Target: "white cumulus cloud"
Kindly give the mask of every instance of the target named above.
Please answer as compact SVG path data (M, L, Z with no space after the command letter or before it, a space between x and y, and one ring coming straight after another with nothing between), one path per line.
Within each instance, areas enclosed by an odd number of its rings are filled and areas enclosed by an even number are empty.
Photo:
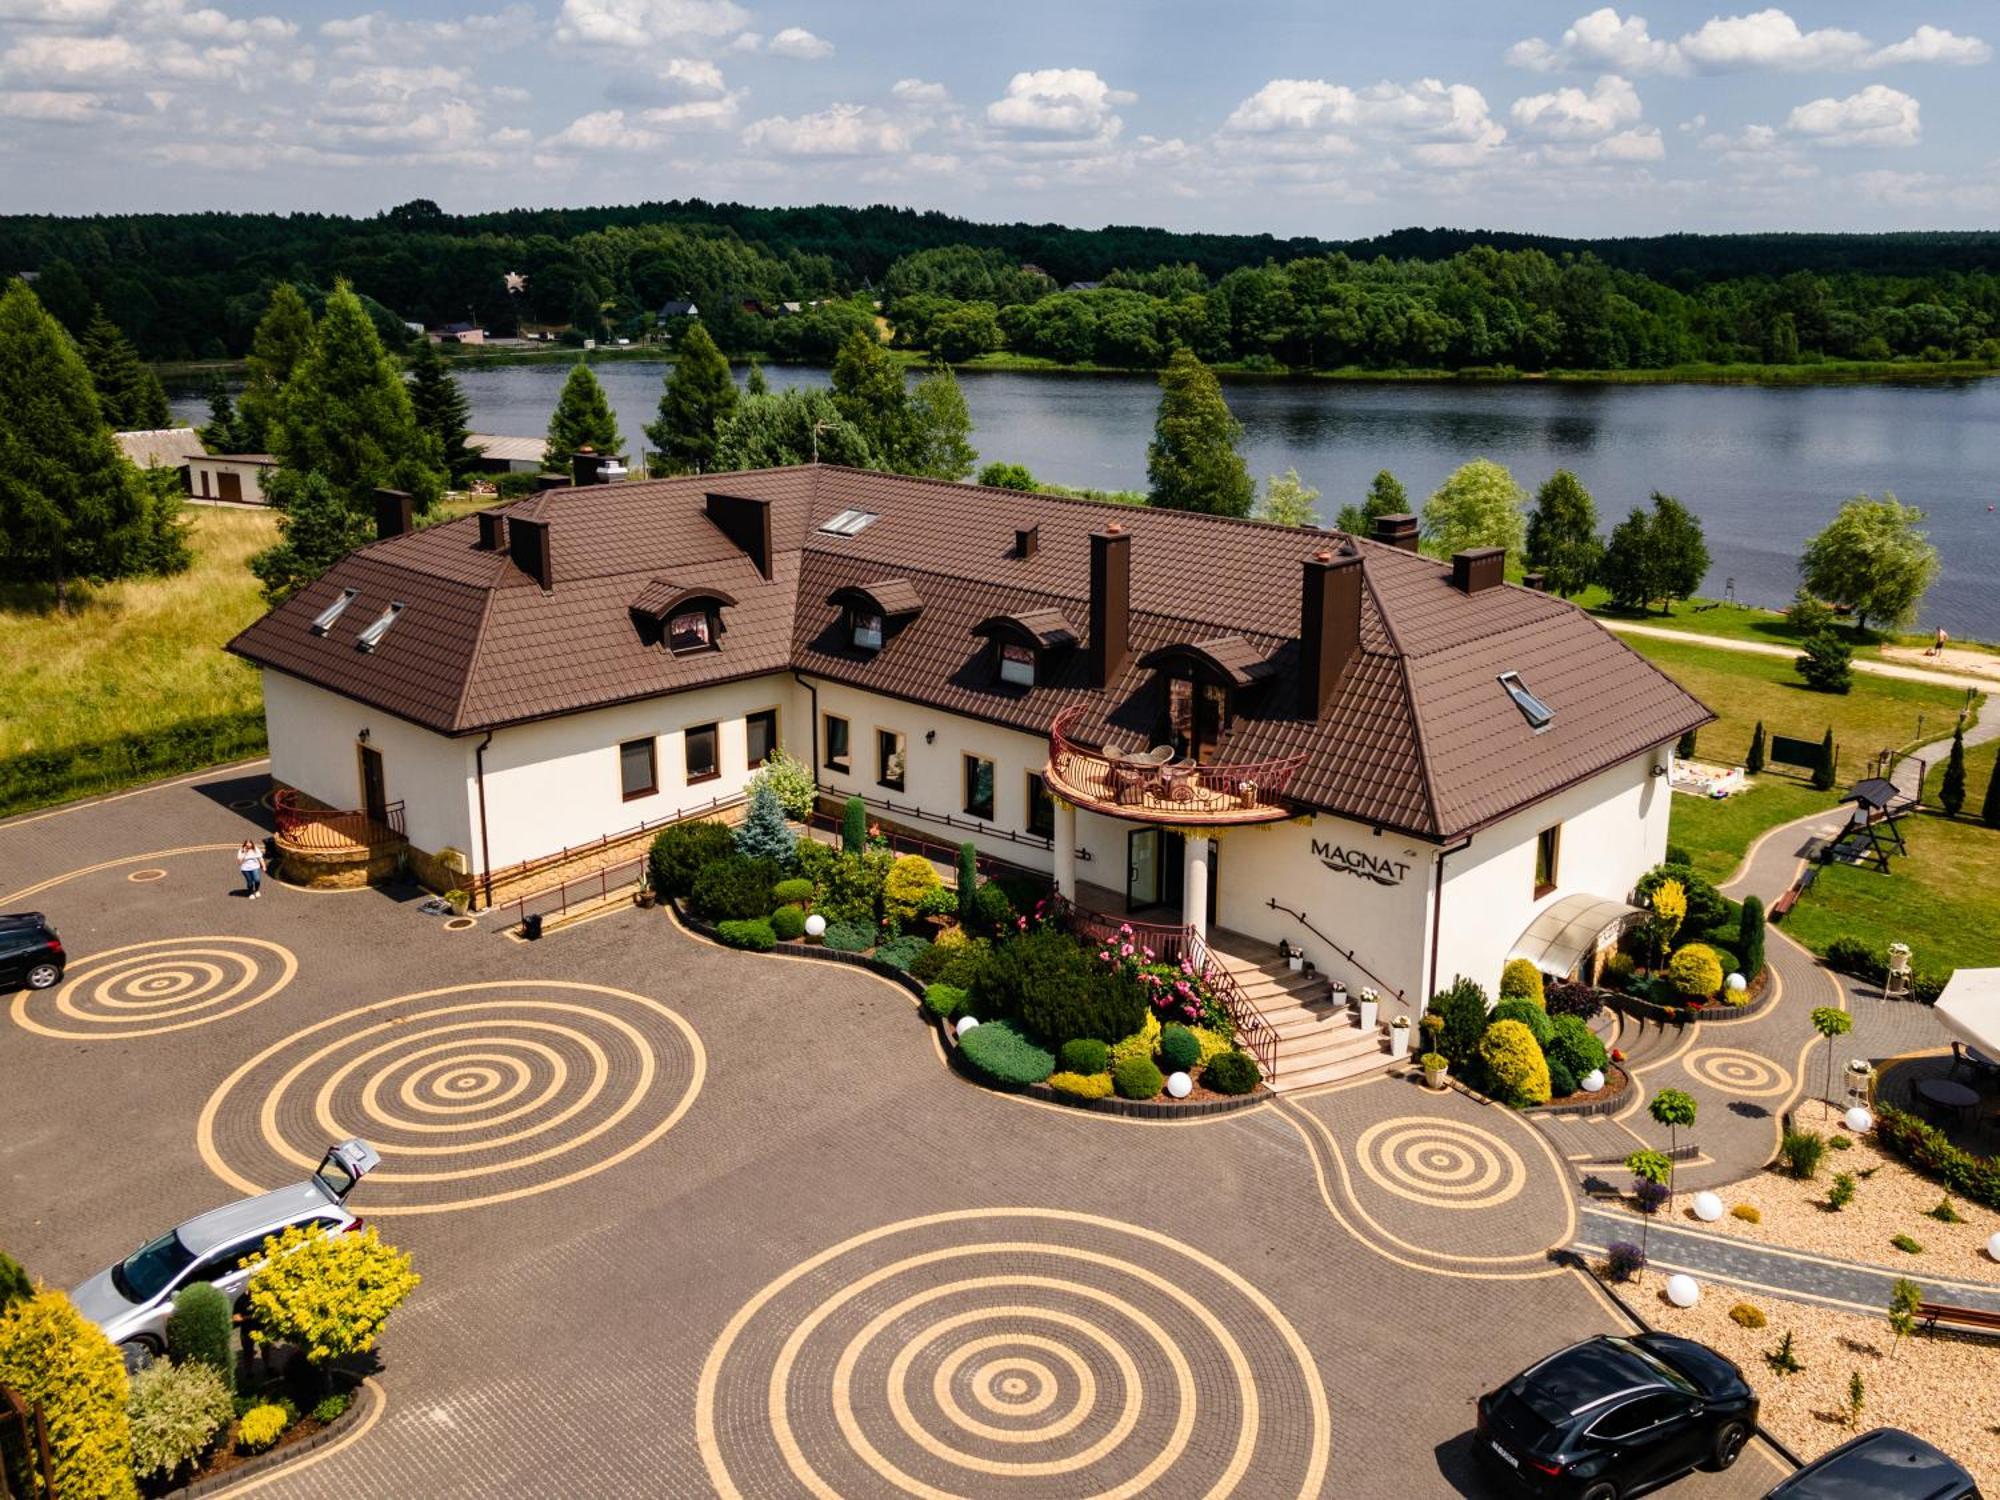
M1795 107L1786 121L1787 131L1814 144L1832 147L1911 147L1920 143L1920 102L1908 94L1880 84L1873 84L1844 99L1823 98Z
M1862 33L1840 27L1804 28L1785 10L1773 7L1738 16L1715 16L1672 41L1653 36L1645 16L1623 15L1608 5L1579 18L1554 43L1539 37L1518 42L1506 52L1507 63L1542 72L1595 67L1630 75L1710 73L1757 69L1776 71L1833 71L1911 63L1977 64L1989 60L1992 50L1985 41L1926 24L1901 41L1879 47Z
M832 43L801 27L791 26L779 31L771 37L766 49L774 55L801 60L820 60L832 55L835 49Z
M1015 73L1002 98L987 105L987 122L1002 129L1078 138L1115 136L1123 124L1113 107L1134 103L1137 95L1113 88L1092 69L1052 68Z
M1553 140L1582 140L1603 138L1639 121L1643 107L1636 88L1623 77L1609 74L1599 77L1590 93L1576 87L1566 87L1516 100L1509 111L1514 124L1530 134Z
M718 38L740 31L749 14L732 0L563 0L555 25L558 40L575 45L635 48L695 37Z
M907 154L912 140L907 126L876 109L849 103L836 103L827 109L796 117L775 116L755 121L742 132L742 142L749 148L787 157L851 157Z

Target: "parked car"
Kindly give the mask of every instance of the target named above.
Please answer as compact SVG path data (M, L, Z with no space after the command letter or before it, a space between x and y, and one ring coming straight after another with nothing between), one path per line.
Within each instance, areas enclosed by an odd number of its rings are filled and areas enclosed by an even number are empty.
M37 990L49 989L61 980L66 966L66 954L58 935L41 912L0 915L0 991L22 987Z
M1487 1464L1527 1494L1578 1500L1617 1500L1656 1488L1697 1467L1725 1470L1735 1463L1755 1429L1759 1401L1736 1364L1693 1340L1650 1332L1636 1337L1599 1336L1557 1352L1478 1400L1476 1449Z
M1971 1474L1953 1459L1920 1438L1894 1428L1881 1428L1854 1438L1770 1489L1764 1500L1979 1500L1980 1492Z
M309 1180L211 1210L144 1244L126 1258L76 1287L69 1296L84 1316L97 1323L124 1356L129 1371L141 1369L166 1348L165 1328L178 1292L193 1282L208 1281L238 1304L256 1264L240 1264L260 1250L266 1238L297 1225L320 1225L335 1233L359 1229L363 1221L346 1207L352 1188L380 1162L379 1153L358 1138L332 1146Z

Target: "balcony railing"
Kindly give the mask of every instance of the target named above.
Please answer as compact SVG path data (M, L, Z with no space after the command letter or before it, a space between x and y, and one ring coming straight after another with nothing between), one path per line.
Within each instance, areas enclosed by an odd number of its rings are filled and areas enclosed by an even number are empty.
M388 803L379 819L362 810L346 810L304 807L295 792L281 788L272 797L279 839L295 848L330 853L353 848L382 849L406 842L403 801Z
M1252 763L1202 765L1188 759L1161 764L1110 756L1075 743L1069 733L1086 710L1074 708L1059 715L1051 725L1049 775L1051 789L1067 799L1116 816L1166 822L1213 824L1274 821L1292 815L1283 795L1306 758L1303 752Z

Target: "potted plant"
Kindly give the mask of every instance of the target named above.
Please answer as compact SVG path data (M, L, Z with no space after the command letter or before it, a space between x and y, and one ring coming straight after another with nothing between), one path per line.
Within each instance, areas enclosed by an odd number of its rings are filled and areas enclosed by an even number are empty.
M656 903L656 894L651 882L650 863L642 864L638 890L635 898L637 906L643 909L652 909Z
M1290 972L1298 973L1302 971L1304 956L1302 950L1293 946L1287 946L1283 951Z
M1390 1035L1391 1055L1392 1059L1402 1059L1408 1055L1411 1025L1408 1016L1401 1016L1390 1022Z
M1359 1024L1363 1032L1376 1030L1379 1008L1379 996L1372 987L1363 987L1358 996Z
M1447 1058L1441 1054L1430 1052L1421 1055L1420 1063L1424 1071L1426 1086L1435 1092L1445 1089L1449 1064Z
M464 916L469 909L471 901L471 892L463 888L455 888L445 893L445 899L455 916Z

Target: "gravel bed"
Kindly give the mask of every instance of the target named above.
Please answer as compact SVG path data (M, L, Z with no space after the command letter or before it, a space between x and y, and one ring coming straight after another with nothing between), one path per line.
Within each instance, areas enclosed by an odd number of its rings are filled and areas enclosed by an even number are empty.
M1663 1279L1655 1272L1624 1291L1636 1309L1659 1329L1697 1339L1736 1361L1760 1395L1762 1424L1809 1462L1854 1435L1845 1416L1850 1373L1859 1370L1866 1390L1859 1430L1892 1425L1922 1436L1965 1464L1989 1495L2000 1488L2000 1427L1996 1427L1991 1391L2000 1351L1995 1339L1917 1334L1892 1351L1893 1337L1885 1317L1872 1317L1710 1285L1695 1309L1673 1308L1661 1290ZM1789 1329L1794 1335L1793 1354L1804 1370L1788 1377L1774 1371L1764 1357ZM1767 1327L1747 1331L1729 1318L1729 1310L1745 1300L1768 1318Z

